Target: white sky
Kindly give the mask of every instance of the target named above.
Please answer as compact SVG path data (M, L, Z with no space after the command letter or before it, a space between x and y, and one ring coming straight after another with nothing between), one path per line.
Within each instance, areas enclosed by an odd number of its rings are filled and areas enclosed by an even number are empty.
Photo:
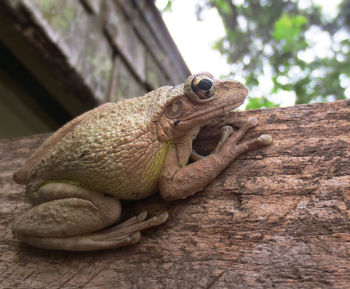
M229 67L226 62L225 58L220 55L220 53L212 49L212 46L216 40L225 35L223 24L215 9L206 10L203 14L204 21L197 21L195 13L195 3L199 0L173 0L172 12L163 13L163 18L169 30L185 61L192 73L207 71L218 77L221 75L229 72ZM161 9L167 1L165 0L157 0L156 3Z
M203 21L197 21L195 13L195 5L199 0L173 0L172 8L172 12L165 12L162 16L173 38L188 66L192 73L207 71L211 73L218 78L223 75L227 75L230 71L230 66L226 63L226 59L217 51L212 49L212 45L221 37L225 35L224 27L220 18L215 9L208 9L204 11L202 15ZM309 6L311 1L321 6L324 11L331 18L335 16L337 12L337 6L342 0L299 0L299 6L304 7ZM313 49L319 54L327 54L329 50L330 40L328 35L321 36L320 33L316 33L318 38L314 37L313 41L317 42L317 49ZM293 105L295 100L295 96L294 92L285 92L271 97L272 100L284 106ZM272 86L271 77L267 72L264 78L265 87L256 87L251 91L251 95L256 96L268 93ZM308 51L302 55L304 60L308 58L311 62L315 56L312 51ZM157 0L156 5L161 9L165 7L167 0ZM237 78L237 80L244 81L244 79Z

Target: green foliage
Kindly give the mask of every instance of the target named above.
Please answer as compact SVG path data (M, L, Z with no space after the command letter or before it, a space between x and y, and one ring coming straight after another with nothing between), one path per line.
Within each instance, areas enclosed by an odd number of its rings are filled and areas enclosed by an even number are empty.
M226 32L226 36L218 40L212 47L227 56L227 61L232 64L232 75L241 74L252 91L255 86L262 86L268 75L273 86L271 90L262 95L254 95L249 102L247 108L269 107L274 104L269 102L269 96L284 91L294 92L296 96L296 103L306 103L314 101L326 101L345 98L344 90L347 88L346 84L341 85L341 79L345 79L350 84L350 44L349 40L350 12L350 0L343 0L340 5L339 15L331 20L323 14L321 7L311 3L310 7L300 8L297 1L279 0L248 0L236 5L236 1L226 0L219 1L207 0L198 5L204 9L210 7L216 8L223 21ZM327 55L321 55L318 47L314 43L316 38L321 36L328 37L331 43ZM230 15L228 15L224 6L221 2L225 2L230 9ZM343 40L337 40L343 35ZM265 79L260 78L264 75Z
M228 2L224 0L213 0L214 4L215 2L216 7L220 7L219 8L222 12L222 13L227 15L231 15L232 11L231 12L230 6Z
M163 6L165 7L160 10L163 12L171 12L172 10L172 2L173 2L172 0L168 0L165 6Z
M246 110L261 108L267 108L274 107L278 107L279 105L271 101L264 97L249 97L248 102L248 103L246 106Z
M307 18L302 15L297 15L295 16L287 13L283 13L279 19L274 23L274 30L272 34L275 40L282 42L283 44L282 50L284 53L291 52L297 49L301 49L306 47L307 43L304 41L300 41L301 34L302 28L307 22Z
M271 100L271 96L275 96L288 91L288 95L295 94L297 104L319 101L327 101L345 98L345 89L349 95L350 87L350 0L342 0L339 5L338 14L332 18L325 14L321 6L316 5L313 1L277 0L198 0L196 9L197 17L201 19L203 10L212 8L216 9L224 24L226 35L214 43L213 48L227 57L227 62L232 66L231 73L226 77L239 75L244 78L251 91L251 96L247 108L269 107L278 105ZM324 39L325 43L329 42L328 51L321 47L319 39ZM273 87L268 92L266 87ZM304 6L299 6L302 1Z

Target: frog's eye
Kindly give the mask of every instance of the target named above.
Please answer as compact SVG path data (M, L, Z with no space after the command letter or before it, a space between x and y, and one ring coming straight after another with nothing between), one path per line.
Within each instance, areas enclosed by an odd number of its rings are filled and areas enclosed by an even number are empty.
M204 72L203 73L195 74L188 77L184 85L184 93L190 101L197 103L201 103L205 102L210 101L215 97L215 79L210 73Z
M201 99L207 99L212 97L214 92L214 84L212 79L208 76L203 74L204 75L199 75L192 79L191 88L194 93Z
M168 118L176 118L180 116L182 114L183 110L183 103L181 100L177 100L177 101L171 103L166 107L165 114Z

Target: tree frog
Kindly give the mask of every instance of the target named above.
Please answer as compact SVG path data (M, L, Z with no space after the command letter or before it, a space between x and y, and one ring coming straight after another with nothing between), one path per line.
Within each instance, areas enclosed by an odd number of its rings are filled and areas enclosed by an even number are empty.
M82 251L109 249L133 244L139 241L141 236L140 231L164 223L168 217L168 213L164 212L147 219L147 213L143 212L122 223L117 223L121 216L121 200L141 200L156 192L166 200L183 199L200 191L217 177L233 160L246 151L270 144L273 139L268 135L262 135L250 141L239 143L247 130L256 126L258 122L253 118L249 119L235 134L230 126L223 127L221 138L213 152L207 156L201 156L192 150L192 143L201 127L216 117L230 112L242 104L248 94L248 87L237 81L217 81L209 72L190 75L184 84L161 87L140 97L102 105L77 117L65 125L47 139L14 176L15 181L26 186L26 193L33 207L15 220L13 230L20 240L33 246L48 249ZM195 161L188 164L190 157Z

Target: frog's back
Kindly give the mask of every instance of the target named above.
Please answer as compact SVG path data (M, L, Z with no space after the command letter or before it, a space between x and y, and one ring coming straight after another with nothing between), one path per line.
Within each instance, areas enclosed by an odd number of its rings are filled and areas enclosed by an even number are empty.
M51 148L31 169L28 178L28 192L35 191L44 183L50 181L64 181L75 182L84 187L113 195L121 199L138 199L148 196L156 190L159 176L166 153L167 145L157 140L155 125L148 118L144 103L150 100L138 98L115 103L111 103L93 113L79 123Z

